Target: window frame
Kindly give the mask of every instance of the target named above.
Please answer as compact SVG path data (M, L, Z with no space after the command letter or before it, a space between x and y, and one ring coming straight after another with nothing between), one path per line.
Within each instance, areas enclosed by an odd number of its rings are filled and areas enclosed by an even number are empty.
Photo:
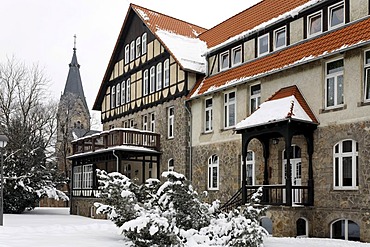
M147 33L143 33L141 40L141 54L143 55L147 53Z
M364 85L364 92L363 96L364 102L370 102L370 50L365 50L364 53ZM367 63L366 58L366 53L369 53L369 63Z
M359 162L358 147L358 142L352 139L345 139L336 143L333 147L333 190L359 190L359 183L358 179L359 175L358 162ZM343 175L343 158L348 158L352 158L351 164L352 186L344 186ZM343 143L346 141L351 141L352 147L352 152L343 152ZM336 160L338 159L338 172L336 166ZM336 185L336 179L338 176L338 185ZM338 145L338 154L335 150Z
M249 183L246 181L246 185L250 185L254 186L255 184L255 152L251 150L249 150L247 151L246 162L246 167L247 177L245 178L248 178L248 166L249 164L252 168L251 175L251 184L247 184ZM243 156L241 156L241 167L240 180L242 183L243 179ZM249 160L248 157L249 152L251 155L252 159Z
M147 96L149 92L149 72L147 68L145 71L144 69L143 76L143 96Z
M344 239L342 240L351 241L359 241L362 239L356 240L349 240L349 222L352 222L357 225L357 226L359 230L359 239L361 235L360 236L361 229L361 225L357 224L357 222L350 220L346 218L339 218L341 219L334 220L330 225L330 239L339 239L339 238L334 238L333 235L333 226L338 222L344 222Z
M345 6L344 1L341 1L341 2L334 4L328 7L328 30L332 30L344 25L345 23ZM342 23L337 24L333 26L332 25L332 10L337 8L339 7L342 6L343 8L343 19Z
M147 131L148 129L148 115L143 115L142 118L143 124L142 125L142 129L143 131Z
M287 30L286 26L279 28L275 30L274 31L273 37L274 37L273 43L274 47L274 50L278 50L283 48L287 46ZM278 47L277 44L278 38L277 40L278 36L278 33L282 32L283 30L285 34L284 43L284 44Z
M131 101L131 90L130 85L131 87L131 81L129 77L126 81L126 103L132 102Z
M204 99L204 131L205 133L209 133L213 131L213 98L211 97ZM209 107L207 107L207 101L208 101L211 100L211 106ZM207 116L209 119L208 123L207 121Z
M117 83L116 88L116 107L119 107L121 102L120 101L121 90L120 86L121 88L121 83Z
M231 92L224 93L224 115L224 129L228 129L233 128L236 124L236 111L237 107L236 102L236 91L229 91ZM230 124L230 116L231 118L230 112L230 108L233 104L234 106L234 111L233 109L234 117L234 123L232 124ZM234 92L234 100L232 101L230 101L230 94L233 94Z
M156 70L156 66L152 66L149 71L149 93L154 93L155 91L155 84Z
M258 108L261 104L261 84L259 83L260 84L255 84L250 86L250 99L249 104L250 102L249 113L251 114L258 109ZM259 93L255 94L251 94L253 93L252 88L256 86L260 86ZM256 100L256 109L253 110L252 108L253 106L252 101L255 100Z
M344 58L336 58L325 63L325 109L333 109L343 107L344 103L344 66L345 68ZM329 91L328 84L328 80L332 78L334 78L334 90L333 94L334 96L334 100L333 105L328 106L328 95ZM329 64L332 63L339 61L340 60L344 61L343 62L343 66L341 71L339 71L329 74L328 67ZM343 92L342 103L338 104L338 77L342 75L342 90Z
M124 63L127 64L130 62L130 47L128 43L125 47L125 53L124 58L125 56Z
M214 154L210 156L207 161L208 163L208 167L207 165L208 170L207 175L208 173L207 189L210 190L219 190L219 183L220 185L219 177L220 179L219 170L219 159L218 155ZM213 178L214 168L216 171L216 185L214 185L214 176ZM216 157L216 163L215 161L214 157L215 159Z
M81 165L79 166L74 166L73 169L73 189L81 189L82 187L82 167Z
M126 94L125 90L126 86L126 82L123 80L121 83L121 105L125 104L125 98Z
M93 166L92 164L82 165L82 189L92 189L93 187Z
M164 62L164 73L163 86L164 88L169 86L170 82L170 78L169 59L166 59Z
M219 63L220 71L224 71L230 68L230 60L229 62L230 58L229 51L226 51L219 54ZM223 58L226 57L227 64L224 68L223 63Z
M174 137L174 124L175 110L173 106L172 106L167 109L167 135L168 139L173 139Z
M162 88L163 75L162 70L162 64L160 61L156 66L156 87L157 91L161 90Z
M136 58L139 58L141 55L141 38L140 36L136 38L136 43L135 41L136 50L135 48L136 52Z
M174 172L175 171L174 168L175 168L174 163L174 159L172 158L170 158L167 163L167 169L168 167L167 171L170 172Z
M116 92L116 87L114 84L111 88L111 109L114 109L116 106L116 94L115 96Z
M133 41L135 40L131 41L130 46L130 62L134 61L135 57L135 41Z
M307 36L308 38L316 36L322 33L323 31L323 11L321 10L307 16ZM320 16L320 31L318 31L316 32L311 34L311 26L310 24L312 19L317 16Z
M237 46L233 48L232 47L231 56L231 67L233 67L238 65L242 63L242 46L240 45L238 46ZM235 58L235 51L238 50L240 51L240 61L236 63L234 62Z
M262 35L257 38L257 53L258 57L268 54L270 51L270 46L269 33L265 33L267 34ZM260 40L264 39L265 37L267 40L267 51L261 53L261 51Z

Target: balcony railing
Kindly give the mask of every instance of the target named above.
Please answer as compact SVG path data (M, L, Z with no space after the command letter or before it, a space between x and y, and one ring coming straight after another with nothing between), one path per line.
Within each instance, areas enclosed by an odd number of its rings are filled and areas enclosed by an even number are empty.
M98 134L95 134L88 136L72 141L73 149L73 154L79 154L89 152L94 152L98 150L119 146L125 145L126 146L133 146L146 148L151 149L158 151L160 150L160 135L152 132L133 129L122 128L118 128L107 131L104 131Z

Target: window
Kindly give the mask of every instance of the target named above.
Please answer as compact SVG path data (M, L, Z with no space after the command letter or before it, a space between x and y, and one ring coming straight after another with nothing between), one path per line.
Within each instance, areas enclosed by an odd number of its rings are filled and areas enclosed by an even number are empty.
M144 71L143 82L143 94L144 96L148 95L149 84L148 77L148 70L146 70Z
M164 87L168 87L169 85L170 76L169 69L169 59L166 59L164 63Z
M221 53L220 56L220 71L225 70L229 68L229 52L227 51L228 52Z
M326 64L326 107L331 108L329 107L334 107L342 105L344 101L343 92L343 71L344 63L343 59L341 59L336 61L330 62Z
M234 66L240 64L242 61L242 51L241 46L239 46L232 49L232 66Z
M219 188L219 160L217 155L212 155L208 160L208 189L211 190L218 190Z
M131 101L131 90L130 83L131 85L130 80L131 79L127 79L126 84L126 101L127 103Z
M160 90L162 87L162 63L158 63L156 69L157 69L156 78L157 86L157 90Z
M303 218L299 218L296 222L296 235L299 237L307 237L308 235L308 223L307 219Z
M136 58L139 58L141 54L141 37L138 37L136 40Z
M130 61L133 61L135 58L135 41L132 41L130 45Z
M84 165L83 168L83 184L82 188L85 189L91 189L93 186L93 168L92 164L88 164L90 165Z
M246 161L246 185L255 185L255 155L253 151L249 151L247 152ZM241 180L243 177L243 166L242 167L241 172ZM243 165L243 160L242 159L242 166Z
M267 217L262 217L260 221L260 225L264 228L265 228L269 235L272 235L273 231L273 224L271 219Z
M120 105L120 100L121 90L120 85L122 84L118 83L116 86L116 106L119 107Z
M366 51L365 53L364 60L364 74L365 78L364 81L364 87L365 87L364 91L364 95L365 101L370 101L370 73L369 75L370 69L370 51Z
M125 102L125 86L126 82L124 80L121 84L121 104L122 106Z
M259 109L258 108L261 103L261 85L259 84L257 85L255 85L251 86L250 91L250 111L251 115L255 110Z
M173 160L172 158L168 160L168 172L173 172L174 170L174 158Z
M322 32L322 11L315 13L307 17L308 18L307 25L308 23L307 29L308 37L316 35Z
M155 90L155 66L152 66L150 69L150 93L153 93Z
M142 130L146 131L147 129L148 131L148 117L149 116L145 115L143 117L143 125Z
M334 161L333 159L334 165L334 189L358 189L358 143L353 140L345 140L338 143L334 146Z
M150 116L150 130L153 132L155 132L155 113L151 113Z
M205 100L205 132L211 132L213 129L213 123L212 125L213 117L213 108L212 110L213 104L213 99L211 98Z
M174 107L170 107L169 109L168 107L168 138L173 138L174 136Z
M115 108L116 104L116 101L115 103L116 99L115 95L116 91L115 86L112 86L111 89L111 109Z
M225 128L229 128L234 126L236 122L236 94L235 92L232 92L224 94L224 126Z
M73 169L73 187L74 189L78 189L81 188L82 178L82 167L80 166L75 166Z
M142 40L141 53L143 55L147 53L147 35L145 32L142 36Z
M344 3L342 2L340 3L329 7L329 29L335 28L335 27L343 25L345 21L344 18Z
M129 178L131 179L131 173L132 169L130 164L127 164L126 168L125 166L125 175Z
M286 46L286 28L284 27L279 29L275 31L274 32L274 48L275 50L280 49Z
M360 228L358 224L350 220L345 219L341 219L336 221L331 224L330 235L331 233L331 238L336 239L340 239L354 241L360 241Z
M258 56L261 56L268 53L269 51L269 34L266 34L260 37L258 37Z
M130 50L129 45L126 45L125 48L125 64L128 64L130 60L130 57L129 59L130 55Z

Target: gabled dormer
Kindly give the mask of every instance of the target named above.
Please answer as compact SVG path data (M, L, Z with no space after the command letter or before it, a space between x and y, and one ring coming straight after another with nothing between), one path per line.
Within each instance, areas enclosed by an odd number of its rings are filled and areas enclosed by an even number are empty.
M206 52L206 43L196 37L206 29L148 9L131 4L128 11L99 91L93 109L101 111L103 123L156 105L187 94L195 83L198 76L205 73L206 61L201 55Z

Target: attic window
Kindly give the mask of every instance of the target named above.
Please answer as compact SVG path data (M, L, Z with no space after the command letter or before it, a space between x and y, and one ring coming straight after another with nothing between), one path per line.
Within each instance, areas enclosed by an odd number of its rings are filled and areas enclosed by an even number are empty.
M129 56L130 50L129 45L126 45L125 48L125 59L124 60L125 64L128 64L129 62Z
M269 34L266 34L260 37L258 37L258 56L261 56L268 53L269 51Z
M329 29L334 28L343 24L344 24L344 3L342 2L333 6L329 7Z
M229 68L229 51L227 51L225 52L220 54L220 71L221 71L225 70Z
M308 35L309 37L312 36L316 35L322 32L322 12L320 11L321 12L317 12L309 16L308 17Z
M141 54L141 37L138 37L136 40L136 58L139 58Z
M142 39L141 54L143 55L147 53L147 33L145 33L142 35Z
M132 41L130 45L130 61L133 61L135 58L135 41Z
M275 50L280 49L286 46L286 28L284 27L279 29L274 32L274 48Z
M233 66L237 65L241 63L241 61L242 55L241 57L242 51L241 46L239 46L232 49L232 66Z

